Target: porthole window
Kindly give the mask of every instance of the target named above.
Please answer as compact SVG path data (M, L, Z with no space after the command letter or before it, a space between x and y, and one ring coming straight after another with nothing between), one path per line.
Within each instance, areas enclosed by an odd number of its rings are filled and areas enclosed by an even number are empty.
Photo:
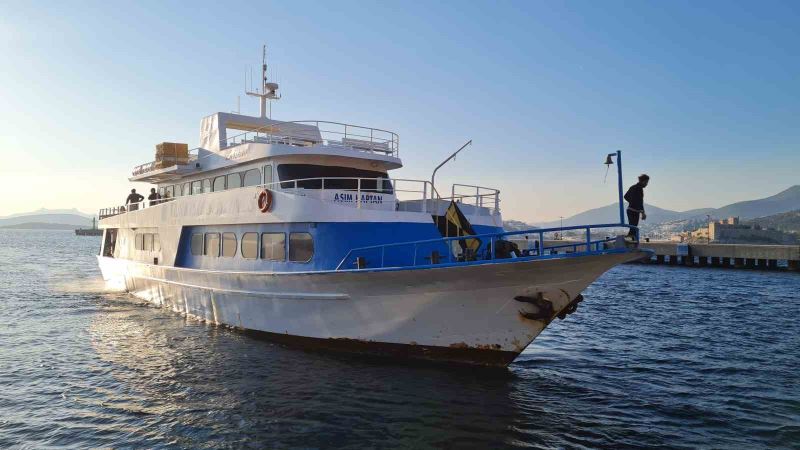
M219 233L206 233L205 238L204 255L206 256L219 257L220 253L220 237Z
M258 233L252 232L247 232L242 235L241 242L241 254L243 258L250 259L256 259L258 256Z
M227 185L226 189L233 189L242 187L242 179L240 174L238 173L233 173L228 175L227 176Z
M291 233L289 241L289 260L293 262L309 262L313 256L314 250L313 239L310 233L302 232L300 233Z
M222 257L233 257L236 255L237 245L237 241L235 233L222 233Z
M261 258L264 259L274 261L285 261L286 257L285 240L285 233L262 233L261 238L262 238L261 247Z
M203 234L199 233L194 233L191 238L191 254L195 256L199 256L203 254L204 243Z
M214 177L213 186L213 191L216 192L220 191L225 190L225 183L226 177L224 176L219 176L215 178Z
M261 174L259 169L251 169L243 173L243 186L256 186L260 184L261 180Z

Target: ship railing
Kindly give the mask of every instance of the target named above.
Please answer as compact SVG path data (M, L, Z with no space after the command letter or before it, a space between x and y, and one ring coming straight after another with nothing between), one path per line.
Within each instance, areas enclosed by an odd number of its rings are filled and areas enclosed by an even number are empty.
M351 249L337 266L336 270L371 270L376 269L478 264L514 258L540 259L566 253L576 256L600 254L606 251L609 244L617 240L619 236L598 236L597 230L606 230L610 232L632 229L638 232L638 228L627 224L596 224L548 228L537 228L525 230L470 235L376 245ZM557 240L547 240L548 235L563 236L564 231L577 231L585 237L581 240L562 243ZM522 239L528 244L526 248L518 248L514 251L508 243ZM511 237L521 237L516 240Z
M362 194L379 194L391 196L390 200L395 203L390 207L396 211L429 213L435 215L443 215L450 202L454 201L462 206L463 213L468 216L486 216L499 214L499 210L497 206L499 191L488 188L480 188L491 190L494 200L490 201L484 199L488 194L479 190L472 194L463 193L449 197L442 197L429 181L421 180L393 178L341 177L314 177L279 181L253 186L245 186L232 189L253 188L265 188L302 196L313 196L332 203L334 197L329 195L330 191L343 192L351 192L355 194L351 202L335 202L353 205L358 208L378 204L384 207L387 203L374 197L365 198ZM100 219L159 205L187 196L204 195L214 191L191 194L185 194L154 200L145 200L141 202L104 208L99 211Z
M140 202L127 203L127 204L100 209L98 214L99 220L110 217L151 207L170 202L175 200L180 197L170 197L154 200L144 200Z
M493 215L499 213L500 198L499 197L500 192L498 189L474 185L457 184L453 184L451 188L451 199L459 204L473 206L475 211L479 211L485 208L489 208Z
M265 188L279 190L301 195L315 195L324 199L326 190L354 192L357 196L352 203L358 208L362 207L362 194L385 194L394 196L396 202L394 210L402 212L418 212L442 215L452 199L462 207L466 204L465 215L472 216L486 216L499 214L499 190L481 187L474 193L461 193L448 197L442 197L429 181L422 180L391 178L322 177L316 177L272 182L261 186Z
M192 164L197 161L198 157L199 148L196 148L189 151L187 158L181 157L163 157L160 159L152 161L135 166L132 172L132 176L136 176L151 172L159 169L168 168L179 165L183 165Z
M387 155L395 157L399 157L399 136L393 132L381 129L329 121L303 120L304 121L277 122L260 128L235 135L226 139L224 143L225 148L245 143L257 143L280 144L305 147L315 145L319 145L351 149L370 153ZM317 128L319 135L315 133L307 133L300 130L292 134L288 134L280 128L282 124L288 124L311 125Z

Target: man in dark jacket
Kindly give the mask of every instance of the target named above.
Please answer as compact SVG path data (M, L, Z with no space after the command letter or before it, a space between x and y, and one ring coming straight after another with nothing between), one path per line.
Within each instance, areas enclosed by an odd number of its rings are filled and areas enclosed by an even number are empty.
M649 184L649 175L643 174L638 177L638 183L630 187L624 196L624 199L628 202L627 215L629 224L633 226L638 226L640 217L640 215L642 220L646 220L646 214L644 208L644 202L643 198L644 194L644 188ZM635 239L636 233L634 229L629 229L628 237Z
M148 198L150 206L154 206L160 203L161 196L159 194L156 190L155 188L151 188Z
M140 201L141 203L144 199L143 196L137 193L135 189L132 189L126 200L126 206L128 206L128 211L133 211L138 210Z

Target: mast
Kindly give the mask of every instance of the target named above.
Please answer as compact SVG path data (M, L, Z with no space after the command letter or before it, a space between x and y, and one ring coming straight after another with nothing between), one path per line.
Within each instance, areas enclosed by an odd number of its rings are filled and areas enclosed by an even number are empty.
M280 85L276 83L268 81L266 55L266 45L264 45L262 52L262 69L261 86L254 91L245 91L246 95L251 96L258 97L260 101L260 118L271 118L271 103L270 101L269 114L267 112L267 101L280 99L280 95L276 93Z

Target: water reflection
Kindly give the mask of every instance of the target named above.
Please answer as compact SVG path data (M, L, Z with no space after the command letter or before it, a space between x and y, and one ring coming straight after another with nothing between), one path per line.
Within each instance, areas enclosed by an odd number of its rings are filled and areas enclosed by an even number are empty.
M144 426L134 432L142 439L192 446L251 445L258 447L363 447L365 443L393 447L402 446L415 447L428 445L493 447L509 445L522 437L514 425L520 416L514 393L515 375L506 371L416 366L344 355L329 355L286 348L223 328L188 321L157 309L110 301L94 316L89 331L94 350L115 381L110 391L101 385L92 397L104 398L102 405L136 415Z

